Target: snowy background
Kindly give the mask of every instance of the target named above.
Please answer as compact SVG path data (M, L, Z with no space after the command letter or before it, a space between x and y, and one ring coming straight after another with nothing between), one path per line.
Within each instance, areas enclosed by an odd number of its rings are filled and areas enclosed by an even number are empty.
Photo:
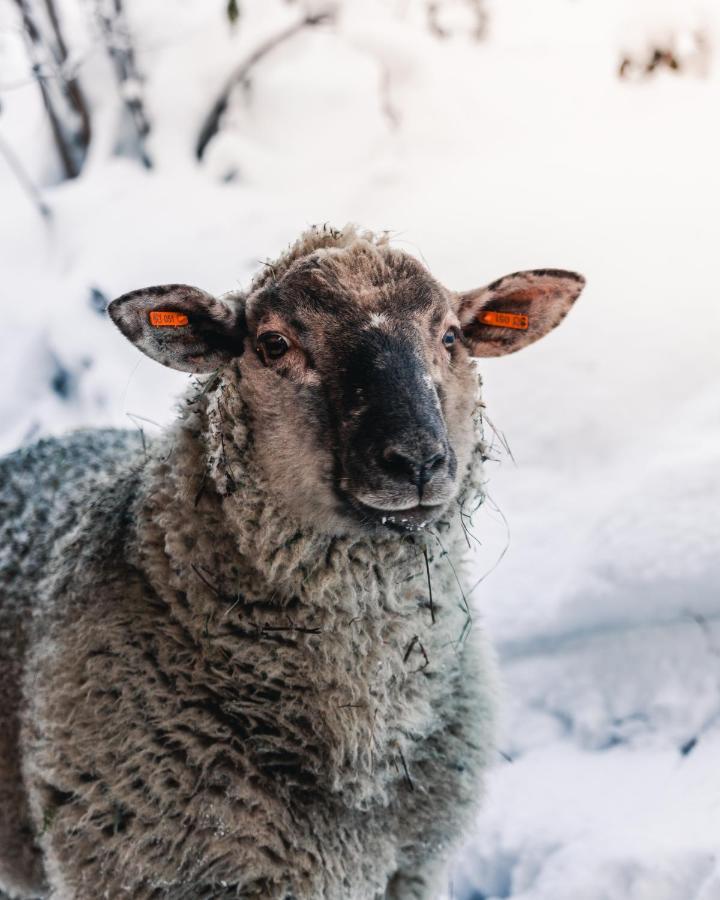
M584 272L589 286L563 328L517 356L482 363L488 412L513 449L489 470L491 503L477 516L479 586L474 597L500 653L506 691L502 749L475 832L457 863L449 893L458 900L718 900L720 893L720 303L717 269L720 242L720 59L717 3L650 0L444 0L347 0L333 4L245 0L231 26L226 0L125 0L126 22L100 22L105 0L56 0L68 50L63 64L34 60L48 90L74 77L81 88L93 132L78 178L66 179L24 41L17 0L0 2L0 451L80 425L140 425L150 432L169 419L185 378L141 357L103 317L104 300L141 286L178 280L220 292L245 284L262 259L276 254L309 223L353 221L391 233L451 288L471 288L523 267L565 267ZM231 74L258 49L305 17L332 11L332 21L304 27L267 53L231 92L219 130L196 159L202 122ZM130 38L137 70L118 81L107 49L126 51ZM142 116L151 130L139 139Z

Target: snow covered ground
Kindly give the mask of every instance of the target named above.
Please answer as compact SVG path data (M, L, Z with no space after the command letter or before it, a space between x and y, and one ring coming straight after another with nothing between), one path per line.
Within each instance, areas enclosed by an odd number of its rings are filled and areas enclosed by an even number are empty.
M186 378L140 358L98 311L98 290L109 297L148 284L182 280L219 292L242 284L265 257L274 255L308 223L354 221L393 232L399 245L419 254L446 285L466 289L523 267L575 268L588 276L587 292L559 331L518 355L482 365L489 414L514 453L489 469L492 501L476 517L478 578L493 568L509 540L504 558L475 591L476 604L499 649L506 693L502 749L475 832L458 860L450 893L458 900L718 900L720 893L720 303L717 273L720 195L720 70L659 73L644 82L618 80L621 53L645 54L647 43L676 35L682 51L698 22L710 42L720 40L714 4L641 0L493 0L487 40L474 42L461 0L455 3L452 41L430 37L413 2L349 0L337 27L309 31L276 50L255 72L249 97L236 96L223 128L199 166L192 155L199 124L233 64L299 13L297 4L248 4L237 30L230 32L221 3L186 2L128 1L153 129L149 145L154 171L113 155L118 109L105 60L71 0L64 4L96 122L96 137L82 178L51 187L57 171L36 88L14 86L26 76L12 5L0 6L0 132L44 189L54 219L44 224L0 158L0 451L42 435L88 424L130 425L129 414L164 423Z

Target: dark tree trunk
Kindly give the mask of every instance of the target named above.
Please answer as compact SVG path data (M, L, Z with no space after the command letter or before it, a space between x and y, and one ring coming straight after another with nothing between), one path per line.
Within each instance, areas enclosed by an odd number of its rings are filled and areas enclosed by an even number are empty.
M90 115L79 82L69 70L68 52L54 0L14 0L20 11L33 72L38 84L48 116L53 136L65 177L72 178L78 175L84 162L91 136Z
M142 78L137 66L134 48L131 34L122 0L96 0L95 5L96 16L107 52L111 61L131 132L130 146L129 151L135 156L148 168L152 168L152 162L146 148L146 140L151 130L141 92Z

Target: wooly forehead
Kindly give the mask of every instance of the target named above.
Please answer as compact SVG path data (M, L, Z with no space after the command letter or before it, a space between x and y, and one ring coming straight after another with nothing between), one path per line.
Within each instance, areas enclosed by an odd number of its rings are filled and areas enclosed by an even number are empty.
M364 241L359 241L347 248L323 248L292 264L280 278L271 280L256 294L249 299L247 314L252 329L280 317L292 328L307 346L317 345L317 338L347 347L364 340L367 330L374 329L399 337L414 337L439 324L451 307L447 293L418 261L401 251L375 247Z

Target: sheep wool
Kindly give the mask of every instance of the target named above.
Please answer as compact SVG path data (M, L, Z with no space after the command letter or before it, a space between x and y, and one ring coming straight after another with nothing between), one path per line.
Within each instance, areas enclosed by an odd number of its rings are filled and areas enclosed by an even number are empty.
M477 405L475 451L447 515L424 530L324 533L289 511L265 472L237 361L189 389L175 424L147 446L137 433L109 430L79 432L19 450L0 462L0 891L13 898L172 900L250 898L280 900L434 900L445 885L447 859L475 814L482 792L482 775L493 754L496 686L493 656L468 605L465 559L471 510L482 500L481 406ZM287 266L308 251L306 239L277 264Z

